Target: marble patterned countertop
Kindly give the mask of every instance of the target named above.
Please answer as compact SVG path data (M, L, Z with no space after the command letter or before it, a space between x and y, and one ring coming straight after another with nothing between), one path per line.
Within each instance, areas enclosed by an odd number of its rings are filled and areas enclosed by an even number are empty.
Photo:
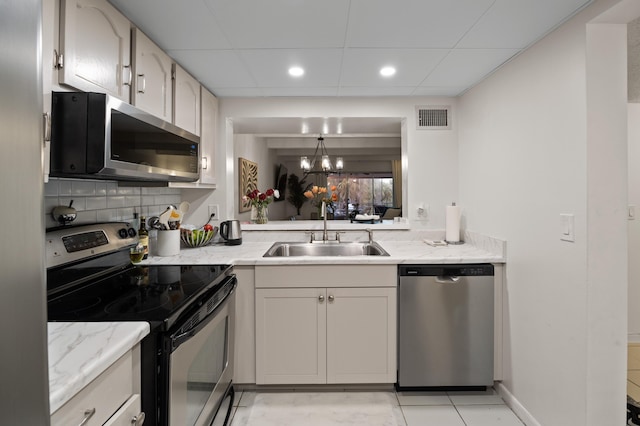
M150 332L150 325L145 322L94 322L88 323L48 322L48 344L50 411L51 415L55 412L82 389L139 342Z
M494 250L469 243L439 247L433 247L422 241L377 241L391 256L334 256L276 257L266 258L262 256L269 249L275 240L262 242L244 242L240 245L213 244L199 248L182 248L178 255L164 257L152 255L141 264L223 264L246 265L329 264L426 264L481 263L505 263L505 257L501 250ZM278 241L288 241L285 236Z
M256 232L245 232L242 245L228 245L217 243L200 248L181 248L179 255L163 257L151 255L141 263L150 265L209 264L252 265L329 264L442 264L465 263L504 263L506 259L506 242L472 233L464 233L464 244L433 247L424 242L425 238L436 240L444 238L442 232L415 233L402 228L404 224L392 224L386 230L382 227L376 227L376 240L391 256L280 257L264 258L264 254L275 241L306 241L309 237L303 230L318 230L316 221L316 228L300 223L301 229L291 233L291 224L254 227ZM145 322L114 322L78 323L50 322L48 326L49 350L50 405L52 414L149 333L149 324ZM354 235L361 240L366 237L365 226L361 228L350 228L345 240ZM331 229L332 234L339 229Z

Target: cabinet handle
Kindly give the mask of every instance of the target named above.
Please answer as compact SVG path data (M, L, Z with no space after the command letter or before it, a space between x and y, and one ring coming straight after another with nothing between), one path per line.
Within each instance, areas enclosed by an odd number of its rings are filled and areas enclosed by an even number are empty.
M329 295L328 297L328 301L331 303L332 301L333 303L335 299L333 295Z
M131 67L127 65L123 65L123 84L129 86L131 86L132 82L132 76ZM127 73L127 77L125 79L125 72Z
M46 145L46 143L51 141L51 121L50 114L48 113L43 113L43 133L45 145Z
M320 303L324 302L325 297L323 296L325 295L320 295L318 298L318 299Z
M84 426L95 413L97 409L93 408L92 409L88 409L84 411L84 417L80 424L77 426Z
M142 426L145 420L145 414L143 411L136 416L133 417L131 421L131 425L134 426Z
M146 82L145 75L143 74L138 74L137 77L137 84L136 82L137 88L137 93L145 94Z

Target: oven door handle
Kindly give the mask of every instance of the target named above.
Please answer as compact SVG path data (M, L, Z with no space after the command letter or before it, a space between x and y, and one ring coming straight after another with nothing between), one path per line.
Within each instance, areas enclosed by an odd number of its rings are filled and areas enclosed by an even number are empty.
M229 299L234 293L237 286L237 280L234 275L227 280L233 280L233 286L229 292L219 303L212 312L211 312L194 326L193 328L179 335L174 335L170 337L171 343L171 352L175 351L180 346L194 336L208 324L229 301Z

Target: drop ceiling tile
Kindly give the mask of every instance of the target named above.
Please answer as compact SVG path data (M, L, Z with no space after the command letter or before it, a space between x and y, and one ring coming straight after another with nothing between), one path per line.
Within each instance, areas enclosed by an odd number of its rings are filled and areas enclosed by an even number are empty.
M260 87L279 87L283 88L292 87L300 88L305 87L337 87L339 80L339 71L342 58L342 49L311 49L307 50L297 49L258 49L256 50L240 50L239 54ZM299 66L305 69L305 74L301 77L296 78L289 76L288 69L292 66Z
M337 86L327 87L313 87L303 86L301 87L266 87L262 89L263 96L276 97L282 96L283 97L293 96L312 97L333 97L337 96Z
M226 1L222 0L204 0L214 13L217 21L233 46L237 48L332 48L343 46L347 26L349 2L342 0L326 0L315 2L292 0L273 0L267 1L245 0Z
M197 79L207 87L223 88L227 87L257 87L257 82L248 71L247 67L240 59L235 51L229 50L171 50L166 52L185 68Z
M351 8L349 18L349 29L347 33L347 47L391 47L414 48L452 48L490 6L495 0L459 0L453 1L431 0L351 0Z
M158 45L165 50L178 49L222 49L231 47L216 21L210 9L200 0L186 0L182 1L168 0L109 0L139 28Z
M205 85L216 97L220 98L243 97L264 97L263 90L260 88L248 88L244 87L234 88L218 88L210 87L205 84Z
M432 86L455 87L457 86L468 87L472 86L481 80L494 69L498 67L514 55L520 51L516 49L456 49L451 52L436 68L425 80L421 85L427 87Z
M437 86L433 87L427 86L422 86L417 88L412 92L411 96L441 96L454 97L458 96L463 93L466 89L466 87L455 87Z
M539 39L565 19L591 0L540 0L536 1L524 0L497 0L489 10L464 37L457 46L461 48L524 48Z
M380 96L410 96L414 90L413 86L409 87L395 86L382 87L376 86L365 86L361 87L340 87L338 91L338 96L361 96L365 97Z
M425 78L450 51L445 49L345 49L340 84L345 87L372 86L386 87L391 86L418 86ZM384 66L394 66L397 71L395 75L387 78L380 76L379 71Z

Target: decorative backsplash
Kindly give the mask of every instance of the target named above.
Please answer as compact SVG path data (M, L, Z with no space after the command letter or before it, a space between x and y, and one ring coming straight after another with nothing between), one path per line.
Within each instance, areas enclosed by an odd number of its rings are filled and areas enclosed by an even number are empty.
M154 216L164 211L169 204L178 205L181 201L181 193L179 188L153 187L119 187L116 182L106 181L63 179L51 178L44 188L44 211L46 228L59 225L50 214L53 208L60 205L68 206L73 199L73 206L77 211L77 217L73 224L119 221L129 221L133 219L135 213L146 216Z

